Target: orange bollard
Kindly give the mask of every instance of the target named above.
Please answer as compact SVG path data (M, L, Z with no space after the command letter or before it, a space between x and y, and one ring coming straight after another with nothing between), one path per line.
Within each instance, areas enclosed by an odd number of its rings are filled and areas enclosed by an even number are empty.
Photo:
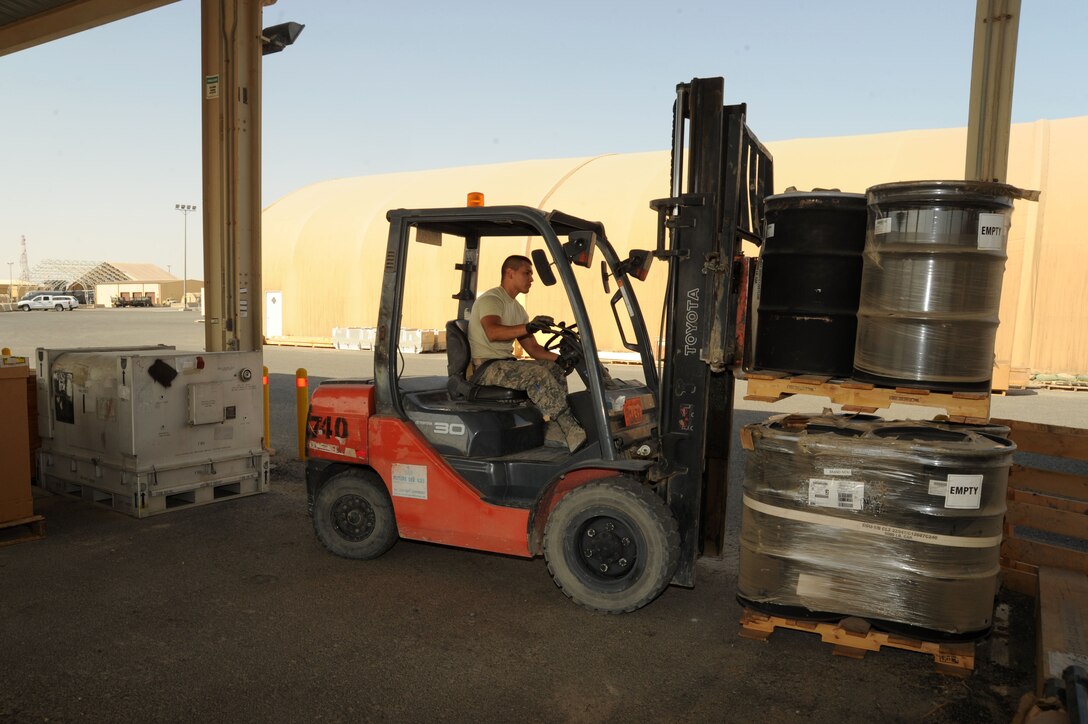
M4 347L0 352L0 356L2 356L6 357L11 356L11 352L10 348Z
M267 366L263 366L263 398L264 420L264 449L271 455L275 455L275 450L271 447L270 428L270 399L269 374Z
M298 449L298 459L305 460L307 456L306 445L306 432L309 401L308 374L305 368L299 368L296 372L296 402Z

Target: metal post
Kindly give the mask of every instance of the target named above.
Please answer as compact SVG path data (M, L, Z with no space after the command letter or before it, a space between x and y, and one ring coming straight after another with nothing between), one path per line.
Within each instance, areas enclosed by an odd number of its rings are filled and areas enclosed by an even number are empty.
M183 213L183 283L182 306L182 311L187 311L188 308L187 303L187 216L189 212L196 210L197 206L189 204L176 204L175 209Z
M261 113L262 12L267 0L201 0L202 69L201 77L204 185L203 189L205 300L205 338L207 351L260 351L262 347L261 330L260 225Z
M977 0L970 95L965 179L1002 182L1006 181L1015 64L1021 0Z
M14 262L8 262L9 270L9 286L8 290L9 302L14 302L13 285L12 283L13 269Z
M275 452L271 445L270 420L270 403L269 372L267 366L263 366L263 375L262 379L263 387L263 402L264 424L264 449L274 456Z
M298 453L298 459L305 460L307 456L306 439L306 431L308 419L309 401L308 374L306 368L298 368L296 372L296 410Z

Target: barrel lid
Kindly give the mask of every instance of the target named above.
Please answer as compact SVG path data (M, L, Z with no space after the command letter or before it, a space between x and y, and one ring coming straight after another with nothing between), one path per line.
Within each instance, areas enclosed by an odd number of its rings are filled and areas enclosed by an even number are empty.
M870 204L905 202L918 203L951 203L956 204L979 203L1002 206L1011 208L1015 199L1028 197L1026 192L1009 184L981 181L941 180L924 180L920 181L897 182L874 185L867 190L866 195Z
M765 208L773 210L788 208L843 206L864 208L866 204L866 194L852 193L829 190L799 191L793 190L765 197L764 202Z
M761 429L754 439L765 438L783 443L802 444L807 449L846 447L859 454L883 456L890 455L904 455L912 459L921 454L992 457L1011 454L1016 448L1014 443L984 426L949 426L926 421L893 421L852 419L828 414L805 414L794 413L775 417L749 427ZM826 444L815 442L822 439Z

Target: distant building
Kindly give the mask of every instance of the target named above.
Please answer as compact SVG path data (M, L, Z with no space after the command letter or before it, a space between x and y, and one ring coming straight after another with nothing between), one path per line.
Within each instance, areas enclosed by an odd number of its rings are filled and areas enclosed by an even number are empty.
M115 300L139 298L149 298L155 306L173 302L180 303L184 285L190 297L190 303L197 298L203 288L203 281L190 280L186 283L155 264L112 262L59 260L44 260L35 266L30 275L30 281L38 288L64 292L77 297L81 303L114 306Z

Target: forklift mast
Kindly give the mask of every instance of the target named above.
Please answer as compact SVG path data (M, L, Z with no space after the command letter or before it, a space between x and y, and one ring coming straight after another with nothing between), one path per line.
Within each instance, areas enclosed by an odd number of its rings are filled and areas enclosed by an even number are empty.
M669 264L663 319L665 337L660 390L661 464L656 474L666 482L666 500L678 523L681 536L679 564L672 583L693 586L695 561L700 553L720 555L723 548L728 461L732 426L734 380L730 367L741 354L737 347L738 297L750 287L748 265L741 263L743 239L762 246L763 197L773 193L773 158L746 125L746 105L723 106L724 79L709 78L678 85L675 104L670 197L650 202L658 214L658 240L654 255Z

